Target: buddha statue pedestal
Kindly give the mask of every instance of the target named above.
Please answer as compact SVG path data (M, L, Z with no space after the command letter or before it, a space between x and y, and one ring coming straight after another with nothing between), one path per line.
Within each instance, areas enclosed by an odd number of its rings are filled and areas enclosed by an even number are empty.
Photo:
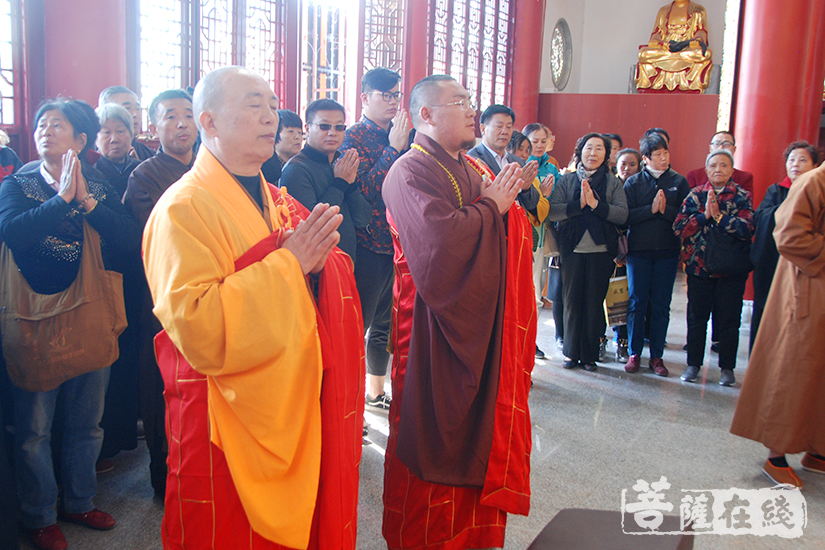
M708 39L705 8L689 0L677 0L659 9L656 19L656 24L647 46L640 46L635 78L637 92L642 93L702 93L708 88L712 69L712 51L707 47Z

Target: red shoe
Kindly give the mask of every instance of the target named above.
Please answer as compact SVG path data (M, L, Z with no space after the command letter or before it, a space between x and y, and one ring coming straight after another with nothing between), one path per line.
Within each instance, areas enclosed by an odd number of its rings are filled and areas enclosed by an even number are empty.
M68 546L66 540L56 523L49 526L37 529L29 529L28 532L30 538L35 547L42 550L65 550Z
M825 474L825 461L817 458L813 456L809 453L805 453L801 460L801 465L803 469L816 473Z
M640 365L640 356L635 354L630 356L624 368L627 373L635 373L639 371Z
M667 377L669 373L667 369L664 365L662 358L653 358L649 360L649 367L657 376Z
M113 529L116 523L110 514L95 508L89 512L78 514L74 514L63 511L59 513L59 519L69 522L74 523L98 530L108 530Z

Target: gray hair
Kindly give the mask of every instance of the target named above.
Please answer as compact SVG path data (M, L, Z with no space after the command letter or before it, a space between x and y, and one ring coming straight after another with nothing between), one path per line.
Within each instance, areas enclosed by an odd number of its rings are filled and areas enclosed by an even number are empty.
M723 155L727 156L730 160L732 166L734 166L734 158L732 153L726 149L718 149L709 153L706 158L705 167L709 165L710 160L715 156L719 155Z
M453 77L446 75L431 75L417 82L410 93L410 113L412 118L413 126L418 128L422 121L420 117L420 112L421 108L428 105L437 100L438 95L441 90L442 83L450 81L457 81Z
M100 93L99 98L98 105L101 106L105 104L110 103L113 96L117 94L126 93L131 94L139 103L139 99L136 93L124 86L116 85L118 86L111 86L106 88Z
M123 107L119 105L111 103L104 104L101 104L96 110L96 111L101 127L109 121L119 121L126 127L130 134L130 140L134 138L134 130L133 119L130 113Z

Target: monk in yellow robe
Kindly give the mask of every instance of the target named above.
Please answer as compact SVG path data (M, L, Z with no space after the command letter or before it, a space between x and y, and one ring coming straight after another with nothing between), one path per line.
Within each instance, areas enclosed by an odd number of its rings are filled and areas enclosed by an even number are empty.
M205 377L208 391L208 431L213 449L191 459L206 461L209 468L215 455L225 462L242 508L238 517L216 517L219 503L204 504L195 497L170 499L168 486L166 516L173 514L178 526L164 520L164 547L171 548L209 547L214 548L308 548L322 469L322 380L326 385L326 365L322 364L322 340L329 337L316 315L317 285L324 281L324 267L340 238L337 229L342 219L337 207L321 204L298 218L271 194L259 171L262 163L272 156L278 122L278 99L261 77L243 68L229 67L210 72L199 83L194 94L194 112L203 143L192 169L164 193L151 214L144 233L144 262L157 316L171 342L194 371L190 377L171 378L174 385L182 387ZM241 269L236 262L274 235L281 235L277 248ZM361 346L351 376L355 389L363 385L363 342L358 327L353 331ZM170 448L175 442L183 453L183 439L192 428L184 424L178 434L170 433ZM352 439L358 442L353 464L360 459L360 424L352 423ZM194 544L182 536L185 528L187 538L208 530L209 541ZM204 499L217 499L212 480L203 482ZM363 392L356 391L350 402L363 413ZM239 524L247 526L243 541L230 531ZM336 543L337 548L354 548L354 518L349 544ZM167 393L178 391L164 371ZM357 294L346 307L357 308ZM302 217L287 232L284 226ZM227 531L216 535L223 524Z

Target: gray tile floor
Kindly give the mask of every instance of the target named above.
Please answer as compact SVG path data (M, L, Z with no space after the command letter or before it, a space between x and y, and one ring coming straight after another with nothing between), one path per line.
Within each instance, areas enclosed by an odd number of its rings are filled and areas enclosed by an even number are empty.
M619 510L623 488L629 491L639 478L654 481L665 475L672 486L667 498L678 506L680 489L756 489L770 486L760 471L767 452L759 444L730 435L728 429L740 388L720 388L716 356L708 354L698 384L684 384L678 378L685 365L685 288L683 276L676 280L665 361L672 375L664 379L648 373L647 369L628 376L620 363L612 362L613 348L597 374L561 369L561 355L553 346L554 329L550 310L541 311L538 344L546 351L556 352L546 361L537 361L531 398L534 444L532 458L532 507L529 517L510 516L505 549L524 549L559 510L572 507ZM111 512L120 523L111 533L92 532L73 525L62 525L71 549L160 549L159 525L163 506L153 499L148 477L148 455L142 446L136 451L118 454L115 471L100 476L98 506ZM722 535L696 536L696 549L825 549L825 477L797 469L806 486L803 493L807 501L808 523L800 539ZM387 431L386 415L368 413L372 443L364 448L361 472L358 549L375 550L387 548L380 535L383 456ZM747 363L748 328L741 328L737 378L741 380ZM798 467L800 456L789 456L790 464ZM21 538L23 549L32 547Z

